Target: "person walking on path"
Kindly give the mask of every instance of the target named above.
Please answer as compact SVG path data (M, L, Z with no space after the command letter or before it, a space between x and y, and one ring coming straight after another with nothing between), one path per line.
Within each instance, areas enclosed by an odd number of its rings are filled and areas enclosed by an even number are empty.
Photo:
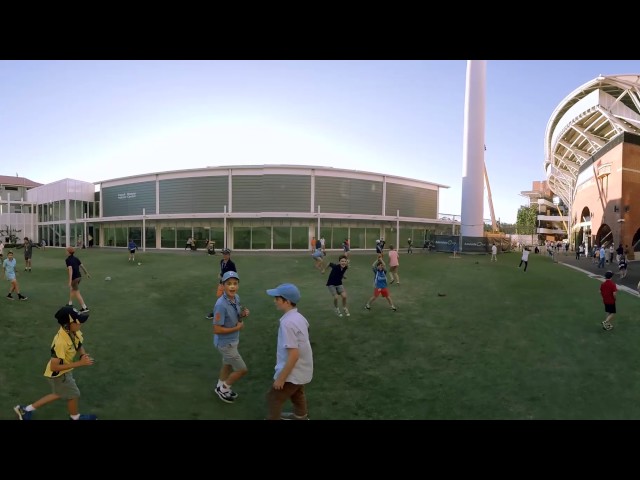
M298 310L297 306L301 297L299 290L294 284L287 283L279 285L275 288L266 290L267 295L273 297L276 308L284 314L280 318L277 338L276 361L275 371L272 384L267 394L267 420L308 420L308 406L305 389L313 377L313 354L309 334L309 322ZM282 412L282 408L288 399L292 405L292 412Z
M622 254L620 257L620 262L619 260L618 266L620 274L620 278L623 279L626 277L627 273L628 264L626 255Z
M9 300L14 300L12 294L14 292L16 292L19 300L27 300L28 298L20 293L20 287L17 280L16 265L16 261L13 255L13 251L8 251L6 260L5 258L2 264L5 275L5 279L10 282L9 291L6 297Z
M77 299L81 307L80 312L85 313L90 312L80 292L79 286L82 276L80 270L81 268L88 278L92 278L82 262L74 254L76 250L72 247L67 247L66 251L67 253L67 257L65 261L68 273L68 285L70 291L68 305L73 307L73 300Z
M616 313L616 304L617 288L616 284L612 280L613 272L608 270L605 274L605 281L600 286L600 292L603 300L606 317L602 324L603 329L607 331L613 329L613 324L611 323Z
M14 410L20 420L31 420L34 413L38 408L62 398L66 400L68 413L71 420L97 420L96 414L79 414L79 402L80 392L72 373L74 369L93 365L94 359L85 351L81 326L88 320L88 313L81 313L69 306L61 307L56 313L55 317L60 327L52 342L50 350L50 359L46 366L44 373L52 392L29 405L15 405ZM78 361L74 359L79 355Z
M598 263L598 268L603 268L605 267L606 257L606 253L605 249L603 245L601 245L598 251L599 262Z

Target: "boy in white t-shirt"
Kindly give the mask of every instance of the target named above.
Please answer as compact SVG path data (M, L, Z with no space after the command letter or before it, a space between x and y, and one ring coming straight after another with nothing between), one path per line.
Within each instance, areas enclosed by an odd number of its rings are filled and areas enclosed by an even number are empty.
M521 267L524 262L524 272L527 272L529 252L530 254L529 247L525 246L522 253L521 261L518 267L519 268Z

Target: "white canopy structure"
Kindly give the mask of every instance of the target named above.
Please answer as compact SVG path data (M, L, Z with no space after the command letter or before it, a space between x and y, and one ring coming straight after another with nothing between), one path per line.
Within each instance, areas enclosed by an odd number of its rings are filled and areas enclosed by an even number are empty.
M550 189L563 200L565 204L572 208L579 168L591 157L604 147L616 136L625 132L640 135L640 74L628 74L626 75L600 76L576 89L561 102L550 117L545 134L545 152L544 167Z

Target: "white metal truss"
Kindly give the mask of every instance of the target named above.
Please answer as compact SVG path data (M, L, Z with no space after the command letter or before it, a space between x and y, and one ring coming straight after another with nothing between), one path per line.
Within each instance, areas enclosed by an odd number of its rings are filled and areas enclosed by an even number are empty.
M545 134L545 154L544 167L547 177L549 187L570 209L575 193L575 188L580 167L599 150L606 146L611 139L624 132L628 132L640 135L640 73L626 75L600 76L576 89L559 104L549 120Z

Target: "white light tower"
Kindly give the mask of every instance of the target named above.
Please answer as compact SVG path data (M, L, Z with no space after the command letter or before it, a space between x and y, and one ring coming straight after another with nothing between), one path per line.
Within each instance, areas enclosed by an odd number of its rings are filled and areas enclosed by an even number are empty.
M483 211L484 201L484 185L483 181L484 165L485 123L486 69L486 60L469 60L467 64L463 143L463 171L461 209L461 236L482 237L484 229Z

